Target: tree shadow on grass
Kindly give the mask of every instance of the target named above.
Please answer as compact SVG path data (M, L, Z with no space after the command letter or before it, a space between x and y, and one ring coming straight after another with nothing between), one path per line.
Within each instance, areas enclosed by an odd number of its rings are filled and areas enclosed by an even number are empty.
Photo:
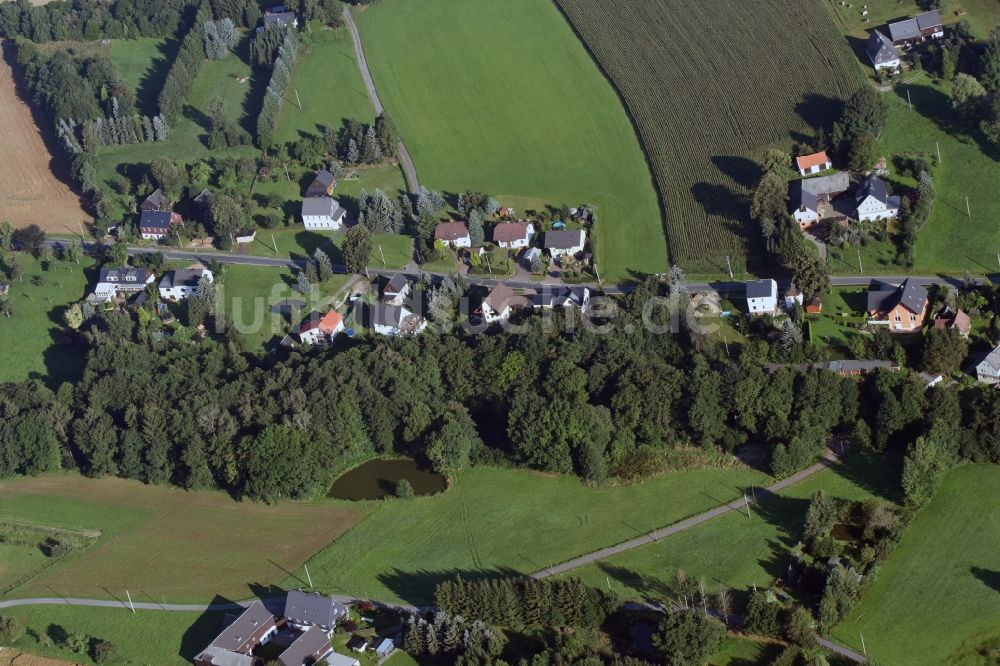
M816 93L807 93L795 107L795 111L807 126L818 129L822 128L829 132L833 124L841 116L844 106L844 100ZM863 40L861 46L864 55L864 45Z
M395 568L390 571L378 574L379 581L407 604L417 607L431 606L435 603L434 595L436 587L441 583L459 578L468 581L508 578L525 578L525 573L513 569L501 567L489 569L463 569L403 571Z
M178 647L178 655L188 662L192 661L217 635L237 617L241 611L236 608L229 610L208 610L201 613L198 617L183 633ZM217 595L210 601L210 606L236 605L233 600Z
M902 456L898 454L880 454L860 452L850 453L843 463L832 467L832 471L870 493L874 496L890 502L897 502L901 500L899 481L902 469Z
M603 572L605 576L623 586L636 590L645 602L656 604L663 603L672 599L676 596L671 585L659 578L646 575L631 569L614 565L606 562L598 562L597 566ZM670 573L665 570L664 575Z
M975 577L987 586L997 592L1000 592L1000 571L986 569L979 567L973 566L970 570Z
M711 161L722 173L735 182L748 189L754 187L763 174L759 165L751 159L741 156L712 156Z
M136 88L136 102L140 112L144 115L153 116L160 112L157 106L158 98L171 66L175 59L180 43L174 39L167 39L157 47L158 55L153 58L148 69Z

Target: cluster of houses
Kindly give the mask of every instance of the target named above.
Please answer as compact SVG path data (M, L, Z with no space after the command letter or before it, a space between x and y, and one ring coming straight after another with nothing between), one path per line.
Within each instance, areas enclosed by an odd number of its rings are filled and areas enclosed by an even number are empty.
M158 188L141 203L140 219L138 225L139 233L144 240L160 240L166 238L174 228L183 226L183 219L180 214L169 209L167 197L162 189Z
M861 221L873 221L883 219L894 219L898 217L901 203L901 197L889 194L886 182L876 173L869 174L858 186L852 188L848 172L835 171L829 174L792 181L791 186L791 213L802 229L810 228L821 220L832 219L842 222L851 219ZM807 176L832 169L832 164L825 151L795 158L796 167L800 174Z
M281 666L308 666L325 662L330 666L360 666L359 660L333 651L331 639L334 629L348 617L348 608L331 597L292 589L287 595L282 616L277 619L260 600L255 601L235 617L227 617L228 624L194 659L195 666L261 666L265 663L276 663L262 656L277 653L276 662ZM395 641L389 637L380 640L374 651L379 660L388 656L395 650ZM352 649L358 652L365 652L370 645L365 638L359 642L352 640Z
M306 229L313 230L339 230L346 224L346 211L337 200L331 196L337 184L336 178L328 170L319 170L305 192L301 208L301 219Z
M889 23L887 27L888 36L879 29L872 30L866 43L866 52L875 70L898 70L901 64L899 49L905 51L930 39L939 39L945 35L939 10L931 10L907 19Z
M156 282L156 274L144 268L125 267L121 268L102 268L93 292L85 299L94 306L103 305L114 302L129 302L138 306L144 305L148 296L148 288ZM162 301L169 302L182 301L195 294L202 280L213 282L214 278L212 271L200 265L195 265L185 269L172 270L165 273L157 285L159 297Z
M541 249L547 251L553 260L559 260L565 257L575 257L583 253L586 243L586 231L581 228L572 229L564 228L545 231L541 248L531 246L537 230L532 222L525 220L499 222L492 229L492 240L495 245L504 249L521 252L521 261L528 267L534 259L541 256ZM472 248L472 242L466 223L459 221L439 223L435 228L434 237L435 241L457 250L468 250ZM484 248L479 248L480 255L485 252Z

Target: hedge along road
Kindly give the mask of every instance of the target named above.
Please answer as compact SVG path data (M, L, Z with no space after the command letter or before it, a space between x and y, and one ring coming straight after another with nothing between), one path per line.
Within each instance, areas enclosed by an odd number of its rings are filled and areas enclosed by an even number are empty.
M359 68L370 98L377 114L383 114L383 107L379 97L364 54L361 38L349 6L345 5L343 11L343 17L351 33L353 43ZM420 186L418 181L414 164L404 143L401 139L398 145L400 160L406 180L412 194L415 195L419 193Z

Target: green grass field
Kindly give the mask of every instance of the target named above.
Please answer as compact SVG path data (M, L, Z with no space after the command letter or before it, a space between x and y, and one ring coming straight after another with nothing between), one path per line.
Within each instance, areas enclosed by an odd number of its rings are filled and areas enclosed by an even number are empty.
M470 188L486 190L504 204L506 196L542 199L556 206L589 203L597 207L596 255L605 280L628 280L635 273L664 272L668 265L662 220L651 178L634 131L616 95L553 3L535 0L469 0L461 3L433 0L417 3L387 0L358 14L358 21L380 97L409 147L422 185L454 194Z
M282 108L274 138L277 144L297 140L304 134L322 135L326 127L340 128L343 119L354 119L367 124L374 122L375 112L361 78L349 33L346 28L337 30L313 30L312 44L305 53L301 53L288 88L290 92ZM296 103L295 92L297 90L302 106L301 110Z
M176 54L177 44L175 40L158 38L140 38L132 40L114 40L111 45L109 57L116 63L124 80L135 92L137 105L141 113L151 116L158 112L156 102L170 65Z
M591 585L608 587L625 598L663 600L671 597L674 573L681 568L694 578L704 577L713 594L721 583L732 589L734 598L741 607L751 585L766 586L774 579L784 575L789 562L788 551L798 541L810 497L820 489L838 498L861 500L886 492L886 487L895 485L898 474L898 460L858 454L849 457L843 468L822 472L786 490L779 495L761 499L758 505L752 508L750 518L744 513L734 512L662 541L588 566L573 573Z
M857 38L866 38L869 30L879 28L885 31L886 23L914 16L926 10L925 3L909 0L866 0L862 3L842 3L838 0L826 0L832 9L843 31ZM986 38L991 30L1000 23L1000 5L993 0L951 0L941 13L942 21L947 24L963 21L968 21L974 35L980 38ZM868 9L868 24L862 14L863 6Z
M933 665L940 664L993 664L997 663L977 654L978 647L987 640L1000 641L1000 509L997 502L997 490L1000 485L1000 466L971 465L949 472L931 503L920 512L859 606L834 632L835 639L858 649L862 631L869 654L888 664Z
M87 258L80 264L53 260L49 271L44 271L40 263L28 254L20 253L18 258L23 271L23 280L11 282L9 296L13 311L12 318L0 317L0 347L4 350L5 360L0 365L0 382L19 381L34 377L44 378L53 386L76 376L82 369L84 350L67 345L62 317L67 306L82 299L86 294L89 285L97 276L91 268L93 261ZM38 275L42 280L41 286L36 286L32 281Z
M101 535L93 545L55 565L8 595L18 597L59 595L116 599L128 589L136 600L208 601L216 594L238 599L247 598L280 581L314 553L341 535L366 513L367 507L360 505L285 502L273 506L235 501L223 493L190 491L113 478L88 479L72 474L57 474L0 482L0 521L96 531Z
M88 655L75 653L44 638L47 634L58 635L60 628L67 633L112 641L117 649L116 657L109 664L187 664L220 632L224 613L170 612L139 610L134 614L126 608L108 608L41 606L8 609L4 613L16 618L30 631L14 644L14 648L74 663L93 663Z
M638 485L612 488L590 488L576 479L523 471L476 468L460 474L449 491L435 496L378 503L369 517L308 562L313 581L326 591L348 593L385 601L430 602L437 582L458 574L475 576L505 571L529 573L597 548L617 543L699 512L740 495L744 486L767 483L763 474L744 469L709 469L671 473Z

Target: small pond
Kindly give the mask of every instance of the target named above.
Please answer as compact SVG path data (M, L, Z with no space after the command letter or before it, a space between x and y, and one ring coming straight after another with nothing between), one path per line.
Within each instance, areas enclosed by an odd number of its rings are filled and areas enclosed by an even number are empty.
M405 479L409 481L416 495L430 495L444 491L447 487L447 479L442 475L420 467L413 459L374 459L346 472L336 479L327 494L328 497L347 500L361 500L382 499L395 496L395 488L398 481Z

